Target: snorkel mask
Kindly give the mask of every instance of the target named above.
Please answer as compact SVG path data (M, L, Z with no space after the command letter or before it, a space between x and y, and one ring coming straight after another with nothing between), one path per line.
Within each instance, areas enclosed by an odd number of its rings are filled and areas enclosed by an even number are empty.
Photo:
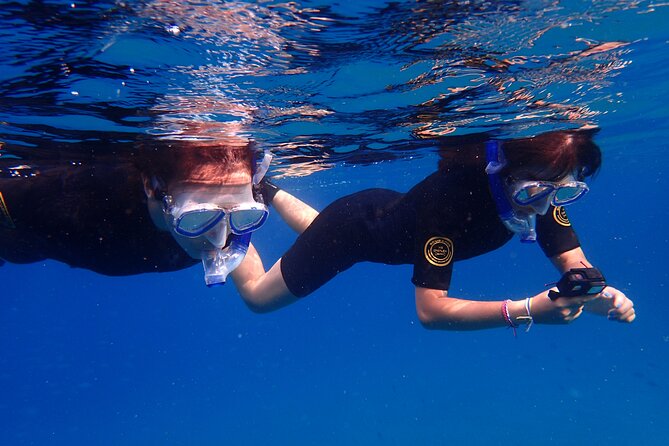
M264 224L269 214L267 205L254 201L252 191L235 193L232 197L238 195L242 202L230 207L224 207L211 203L201 202L187 203L178 208L172 195L164 194L162 199L163 205L163 212L171 218L172 230L180 236L193 239L203 237L208 240L202 243L209 246L214 245L216 249L203 248L200 252L205 275L204 278L206 285L210 287L224 284L230 272L238 267L247 253L252 233ZM262 160L253 171L253 186L260 182L270 166L272 156L267 150Z
M232 231L228 237L228 244L223 248L210 251L203 251L202 256L202 262L205 274L204 279L207 286L211 287L219 285L224 285L228 275L240 265L244 258L248 250L252 233L261 226L266 220L268 214L267 207L263 204L265 211L264 217L259 220L255 220L249 225L247 230L235 228L236 224L233 217L229 217L230 226ZM257 186L268 171L272 158L270 151L265 151L262 161L256 167L252 178L253 186ZM252 221L247 219L247 223Z
M536 224L536 216L532 214L521 216L515 212L505 193L504 186L500 172L506 165L506 160L502 150L500 141L492 140L486 141L486 159L488 163L485 170L488 176L491 192L496 205L499 216L502 221L507 228L514 233L519 234L521 242L528 243L535 242L537 237L535 228Z

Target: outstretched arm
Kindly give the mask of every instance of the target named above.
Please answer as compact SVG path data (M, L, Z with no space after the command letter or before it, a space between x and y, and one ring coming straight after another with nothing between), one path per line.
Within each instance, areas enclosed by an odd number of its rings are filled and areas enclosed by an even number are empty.
M449 297L447 291L416 287L416 308L420 321L426 328L433 329L465 331L510 326L504 315L504 301L475 301ZM595 296L584 296L576 298L559 298L553 301L548 297L548 290L531 297L529 303L534 323L553 324L567 324L579 317L582 312L583 303ZM522 326L527 320L527 304L526 299L507 301L506 309L509 317L514 324Z
M273 196L271 203L285 222L296 232L300 235L307 228L318 215L318 211L294 196L279 188Z
M276 194L272 202L273 206L284 220L294 231L300 234L308 227L319 214L315 209L292 195L283 190L279 190Z

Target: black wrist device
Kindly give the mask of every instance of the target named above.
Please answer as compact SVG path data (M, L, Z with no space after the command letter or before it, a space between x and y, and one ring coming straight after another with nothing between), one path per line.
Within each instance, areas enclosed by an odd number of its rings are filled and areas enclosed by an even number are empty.
M551 290L548 294L549 298L554 300L560 297L572 297L586 295L594 295L600 293L606 286L606 282L604 277L598 269L593 267L588 267L584 268L573 268L564 273L561 278L556 284L558 291Z

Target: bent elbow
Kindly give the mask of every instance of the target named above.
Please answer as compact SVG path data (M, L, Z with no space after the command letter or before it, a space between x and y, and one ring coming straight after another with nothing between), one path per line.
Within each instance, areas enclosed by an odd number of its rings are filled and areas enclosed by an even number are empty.
M256 314L265 314L270 312L274 310L275 308L269 305L244 299L245 304L250 311Z
M419 318L421 325L424 329L431 330L437 330L441 328L433 321L427 321Z
M449 330L456 331L461 329L461 326L456 321L449 318L441 311L429 306L417 306L417 314L422 327L428 330Z
M420 322L423 328L430 330L435 330L440 328L439 323L440 322L436 316L436 314L428 308L418 306L417 309L417 314Z
M270 312L277 308L273 303L272 300L259 291L251 282L241 283L236 282L238 293L242 300L250 311L257 314L262 314Z

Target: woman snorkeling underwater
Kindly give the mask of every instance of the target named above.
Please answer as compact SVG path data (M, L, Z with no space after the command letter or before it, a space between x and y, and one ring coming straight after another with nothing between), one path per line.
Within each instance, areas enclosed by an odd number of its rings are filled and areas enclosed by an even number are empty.
M299 200L268 182L263 183L265 197L299 236L290 249L266 272L257 252L251 244L247 256L231 275L243 299L254 312L266 312L288 305L311 293L338 274L358 262L367 261L388 264L412 264L416 307L419 319L427 329L472 330L499 327L516 327L533 323L552 324L568 323L579 317L585 309L622 322L632 322L635 317L633 302L619 290L605 285L602 278L588 290L580 283L573 284L569 295L557 295L547 289L531 297L514 300L476 301L461 299L449 294L453 264L497 249L517 235L526 243L536 242L560 273L569 273L564 278L584 279L577 271L593 272L563 207L580 199L589 190L584 180L597 172L601 163L601 151L592 139L593 131L574 130L549 132L534 137L499 141L482 141L443 150L438 170L405 193L384 189L368 189L336 200L319 214Z
M111 156L80 157L75 161L62 155L65 160L17 160L10 158L0 160L0 258L13 263L31 263L46 259L52 259L107 275L115 276L174 271L202 262L206 285L223 284L229 272L241 262L253 232L263 225L268 215L267 206L254 200L252 189L254 180L259 182L270 161L268 155L255 167L257 153L252 142L245 138L231 138L206 141L161 141L151 139L132 144L130 153Z

